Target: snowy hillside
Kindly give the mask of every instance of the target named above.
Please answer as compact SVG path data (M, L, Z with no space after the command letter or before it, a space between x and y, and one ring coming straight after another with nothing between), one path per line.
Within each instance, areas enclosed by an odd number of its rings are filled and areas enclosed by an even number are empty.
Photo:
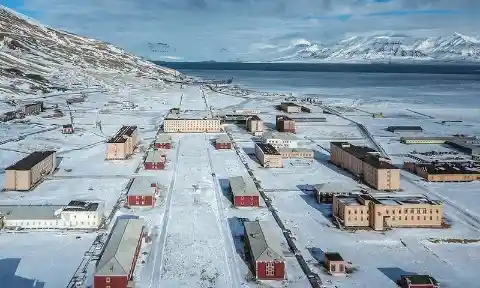
M448 61L466 61L473 62L480 61L480 40L473 37L470 37L457 33L450 36L422 38L391 34L392 35L381 35L357 36L342 40L332 45L324 45L319 43L315 43L304 39L295 40L283 46L271 46L271 45L259 52L271 61L355 61L359 60L388 61L419 60Z
M54 91L59 88L67 88L74 84L78 87L95 85L102 86L99 74L108 74L121 72L135 75L139 77L148 77L158 79L174 78L175 71L157 66L104 42L94 40L46 27L26 17L0 5L0 95L21 95Z

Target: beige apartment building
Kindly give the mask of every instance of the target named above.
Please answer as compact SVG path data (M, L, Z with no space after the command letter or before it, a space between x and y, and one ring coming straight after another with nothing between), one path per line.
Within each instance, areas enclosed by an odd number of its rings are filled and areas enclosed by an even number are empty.
M298 105L292 102L282 102L280 106L283 111L289 113L300 113L301 111L301 106Z
M362 178L369 185L378 190L400 190L400 169L391 164L388 159L381 157L378 152L369 147L352 145L346 142L331 142L330 145L331 162L341 167Z
M404 168L417 175L423 178L429 182L461 182L480 181L480 165L473 162L472 163L444 162L436 162L434 163L404 163Z
M264 131L264 127L263 122L258 116L254 115L254 116L249 117L246 122L247 130L248 131L253 133L262 132Z
M56 151L36 151L10 166L5 169L5 178L4 189L9 190L28 191L38 183L42 178L45 175L51 174L56 168Z
M314 157L314 152L312 149L304 148L279 148L278 150L280 153L283 159L298 158L313 159Z
M277 168L281 168L283 167L283 163L282 156L275 147L270 144L258 143L255 146L255 153L260 163L263 167Z
M181 112L178 110L173 110L164 120L164 132L171 133L189 133L202 132L213 133L221 131L220 124L220 118L209 115L208 111L195 111Z
M129 157L133 154L137 144L137 126L122 126L116 134L111 138L107 142L107 154L106 159L109 160L127 159Z
M358 228L369 227L375 230L385 230L386 228L401 227L442 227L443 207L441 201L431 200L422 195L418 196L402 196L380 195L358 194L360 195L334 195L332 207L333 215L346 227Z

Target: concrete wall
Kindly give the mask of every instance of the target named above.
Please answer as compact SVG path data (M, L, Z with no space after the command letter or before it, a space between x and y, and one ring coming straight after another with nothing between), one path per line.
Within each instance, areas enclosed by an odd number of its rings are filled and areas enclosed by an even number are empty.
M55 170L56 166L56 153L53 153L47 157L43 160L38 163L29 170L5 170L4 188L7 190L14 190L25 191L29 190L42 179L43 175L51 174Z
M164 119L164 132L181 132L185 133L192 132L221 132L220 125L220 119Z
M122 159L126 159L129 154L127 152L127 144L126 142L124 143L107 143L107 154L106 158L109 160Z
M284 167L283 166L283 160L281 155L265 155L261 149L256 145L255 148L255 153L260 163L263 167L280 168Z

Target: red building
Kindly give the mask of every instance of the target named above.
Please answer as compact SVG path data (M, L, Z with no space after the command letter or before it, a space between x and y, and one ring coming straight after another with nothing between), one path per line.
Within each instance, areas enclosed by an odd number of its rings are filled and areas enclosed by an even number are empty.
M232 145L230 140L228 136L226 135L220 135L215 141L215 145L216 149L231 149L231 145Z
M158 195L159 191L158 185L153 177L144 176L140 176L134 178L131 186L128 192L127 199L128 206L149 206L153 207L155 203L156 197Z
M74 130L72 124L65 124L67 125L63 125L62 129L62 133L65 134L73 134L74 132Z
M439 285L437 281L432 277L428 275L402 275L400 279L397 281L399 286L403 288L439 288Z
M259 207L259 194L257 189L253 181L250 177L246 176L245 177L239 176L229 178L229 189L232 194L233 202L234 207Z
M161 133L163 134L159 134L154 143L154 147L157 149L171 149L171 137L168 135Z
M280 132L286 132L295 133L296 129L295 124L295 120L287 116L283 115L277 115L276 118L276 129Z
M285 271L286 261L281 250L279 241L270 229L268 222L258 221L248 221L244 223L246 244L250 255L252 272L258 280L284 280L286 275Z
M101 256L96 265L93 288L124 288L131 287L135 267L142 243L144 226L144 220L138 219L118 219L110 234Z
M152 150L148 152L148 153L144 163L144 169L147 170L158 170L165 169L166 157L166 155L154 150Z

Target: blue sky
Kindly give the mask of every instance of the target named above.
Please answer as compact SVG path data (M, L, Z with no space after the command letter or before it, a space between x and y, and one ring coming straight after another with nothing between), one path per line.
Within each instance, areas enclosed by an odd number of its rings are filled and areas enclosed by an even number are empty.
M480 0L266 0L70 0L2 0L2 4L35 18L47 25L107 41L149 58L159 59L176 58L186 60L234 60L239 54L241 57L253 54L262 47L288 44L290 40L303 39L325 43L334 42L347 37L372 33L392 32L415 36L429 36L448 35L457 32L475 36L480 26ZM154 43L167 43L169 47L163 48Z

